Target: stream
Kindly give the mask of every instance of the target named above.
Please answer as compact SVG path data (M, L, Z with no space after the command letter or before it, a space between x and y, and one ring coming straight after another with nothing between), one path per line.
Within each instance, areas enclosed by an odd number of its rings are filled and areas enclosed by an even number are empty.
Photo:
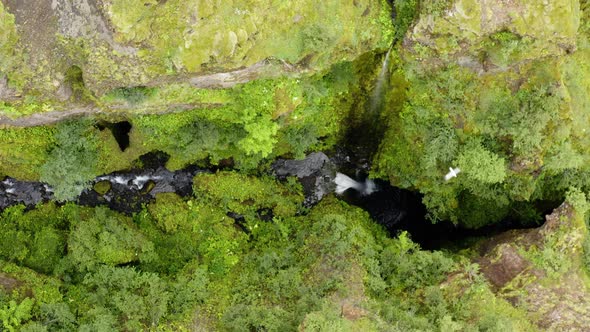
M296 177L302 185L305 195L304 206L310 208L320 202L326 195L333 194L350 204L357 206L367 211L373 220L384 227L390 235L394 236L401 231L407 231L415 242L419 243L424 249L433 250L456 245L471 237L488 236L513 228L523 228L516 223L506 222L476 230L463 229L448 222L431 223L426 217L426 210L421 202L422 197L414 192L394 187L383 181L367 179L367 166L364 159L356 160L343 149L331 153L331 157L322 152L314 152L302 160L278 159L272 164L271 173L280 181L284 181L289 177ZM217 171L213 169L204 169L192 166L176 171L167 170L164 166L167 158L158 153L142 156L145 168L121 171L99 176L92 181L90 187L82 192L74 202L81 205L92 206L104 205L118 212L129 214L141 211L144 205L153 202L157 193L175 193L185 198L193 194L193 177L199 173ZM15 204L23 204L30 210L40 203L53 200L52 188L42 182L21 181L8 177L0 181L0 211ZM240 216L236 215L234 219L238 220Z

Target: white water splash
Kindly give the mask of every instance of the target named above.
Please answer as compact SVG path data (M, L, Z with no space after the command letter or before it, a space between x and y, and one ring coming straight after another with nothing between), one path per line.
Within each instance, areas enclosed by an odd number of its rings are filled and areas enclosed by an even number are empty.
M128 181L130 181L124 177L120 176L115 176L115 177L111 179L111 183L112 182L123 185L128 185Z
M336 184L336 188L335 192L340 195L350 188L354 189L359 192L363 195L369 195L377 191L377 187L373 180L367 178L363 183L355 180L341 173L337 173L334 181Z
M52 188L47 185L48 184L43 184L43 186L46 192L49 193L53 193L53 192Z
M1 182L7 186L11 187L16 183L14 179L10 178L8 178Z
M136 188L141 189L148 181L153 180L160 180L164 178L162 176L146 175L126 176L118 175L114 176L110 175L96 177L95 181L97 182L106 180L114 183L127 186L131 185ZM131 181L131 184L128 183Z
M146 183L151 180L158 180L162 178L161 176L155 176L139 175L132 181L133 185L134 185L138 188L142 188L144 185Z

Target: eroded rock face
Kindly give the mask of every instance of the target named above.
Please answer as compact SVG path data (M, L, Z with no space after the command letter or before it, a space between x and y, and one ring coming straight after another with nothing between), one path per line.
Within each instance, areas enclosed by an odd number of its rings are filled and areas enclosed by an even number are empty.
M93 0L53 0L51 6L58 20L58 32L64 36L75 38L99 38L107 43L117 52L127 54L135 54L137 49L133 47L119 44L114 40L112 31L100 10L100 2Z
M53 97L62 82L65 70L72 65L80 66L84 73L84 84L97 96L114 88L144 85L159 85L172 82L189 82L198 87L211 88L227 87L259 78L280 76L296 69L315 71L325 69L338 62L354 59L364 53L389 46L385 31L392 28L378 19L391 9L385 2L365 0L344 3L332 0L319 3L307 0L283 6L268 6L262 3L237 0L218 2L191 0L177 2L167 1L77 0L27 1L3 0L8 12L15 16L20 41L29 57L22 67L31 67L28 87L49 97ZM267 60L275 60L286 65L260 69L259 64Z
M416 46L432 50L439 60L450 60L464 66L479 70L490 64L481 63L478 58L481 49L494 48L493 44L509 43L519 41L518 49L510 63L541 57L561 55L576 49L576 35L580 21L580 8L578 0L539 1L535 0L505 1L499 0L456 0L446 9L437 8L430 10L426 8L421 13L418 20L404 42L408 49L418 50ZM503 59L491 57L490 61L495 65L504 65Z
M570 204L564 203L546 218L546 224L536 229L509 232L488 240L480 246L481 257L476 260L480 265L481 272L492 285L497 296L507 299L516 307L523 307L528 310L530 318L540 329L554 331L585 331L590 325L590 291L584 281L587 277L584 270L580 265L582 249L582 243L587 232L582 219Z

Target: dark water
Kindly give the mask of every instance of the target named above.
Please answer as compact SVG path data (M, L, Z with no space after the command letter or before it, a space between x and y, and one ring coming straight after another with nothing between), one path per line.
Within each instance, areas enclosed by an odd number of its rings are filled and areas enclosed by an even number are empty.
M128 214L141 211L142 206L155 200L156 193L176 193L182 196L192 195L193 178L196 174L211 171L192 166L176 171L169 171L164 166L169 157L161 153L151 153L140 157L139 162L143 167L125 171L115 172L97 177L90 184L90 188L83 191L74 201L78 204L88 206L104 205L116 211ZM53 191L48 185L40 182L21 181L8 177L0 183L0 210L12 205L23 204L28 208L32 208L36 205L53 199Z
M468 248L476 240L493 236L512 229L523 229L537 227L542 224L527 223L514 219L507 219L497 223L476 229L469 229L445 220L434 223L428 218L426 209L422 203L422 195L414 192L394 187L388 183L380 180L375 180L377 191L369 195L363 195L353 189L347 190L340 198L348 203L362 208L369 213L373 220L384 227L392 237L403 231L407 231L414 242L420 244L421 248L428 250L438 250L443 249L456 250ZM545 202L542 214L548 214L559 204L555 202ZM367 176L362 175L355 177L359 181L364 181Z

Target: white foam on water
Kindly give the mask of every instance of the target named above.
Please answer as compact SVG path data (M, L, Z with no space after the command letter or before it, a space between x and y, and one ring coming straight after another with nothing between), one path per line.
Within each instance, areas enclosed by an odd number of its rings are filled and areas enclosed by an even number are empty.
M53 193L53 192L52 188L47 185L48 184L43 184L45 191L49 193Z
M373 180L367 178L364 183L355 180L341 173L337 173L334 181L336 185L335 192L340 195L344 193L347 190L352 188L359 192L363 195L370 195L378 190L377 186Z
M123 185L127 185L129 180L122 176L115 176L115 177L111 179L111 183L112 182Z
M5 180L1 182L6 185L11 187L15 184L15 180L11 179L12 178L8 178Z
M364 195L370 195L378 190L377 186L373 180L367 178L365 181L365 184L364 189L362 193Z

